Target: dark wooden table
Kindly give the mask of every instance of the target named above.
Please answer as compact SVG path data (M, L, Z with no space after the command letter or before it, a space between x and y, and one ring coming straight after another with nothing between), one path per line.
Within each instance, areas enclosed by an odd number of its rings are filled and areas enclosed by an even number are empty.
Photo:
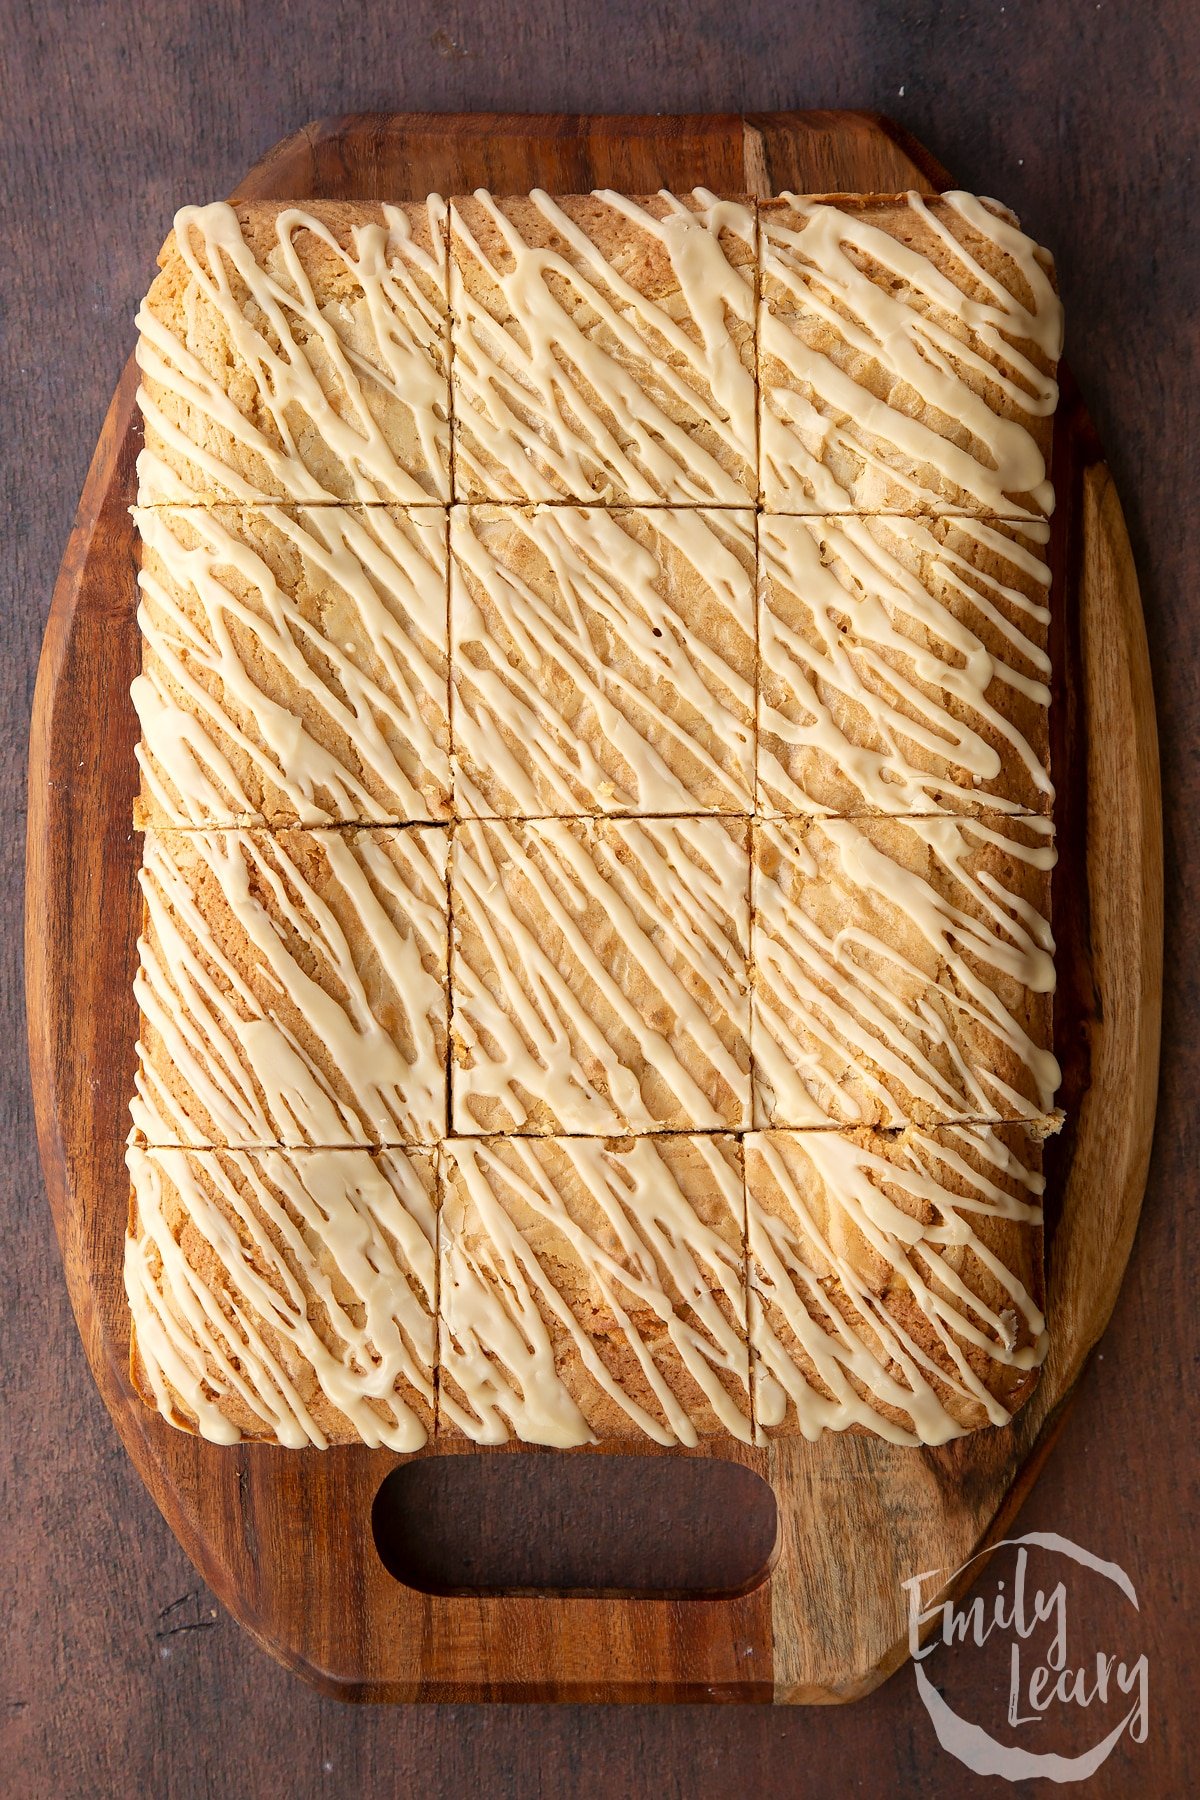
M1189 143L1200 100L1190 0L888 5L826 0L819 4L579 5L292 0L285 26L252 5L96 0L88 6L6 0L1 10L3 168L3 656L2 1008L4 1205L0 1303L0 1794L34 1800L80 1796L576 1795L968 1794L989 1791L940 1750L908 1669L853 1709L342 1709L276 1668L214 1607L130 1470L87 1373L63 1286L38 1168L25 1067L19 956L27 711L50 589L101 418L132 339L132 313L176 204L223 194L270 143L312 116L372 108L634 111L839 106L883 110L910 128L969 186L1004 197L1057 253L1073 365L1106 443L1139 559L1159 704L1167 831L1167 990L1159 1129L1143 1224L1114 1320L1021 1526L1058 1532L1125 1567L1139 1594L1138 1614L1102 1582L1072 1586L1072 1652L1149 1656L1151 1708L1149 1741L1121 1747L1087 1792L1181 1795L1200 1780L1194 1725L1196 1456L1194 1246L1197 1237L1200 789L1195 752L1200 634L1196 295L1200 273ZM1007 1670L961 1644L925 1664L961 1712L998 1722Z

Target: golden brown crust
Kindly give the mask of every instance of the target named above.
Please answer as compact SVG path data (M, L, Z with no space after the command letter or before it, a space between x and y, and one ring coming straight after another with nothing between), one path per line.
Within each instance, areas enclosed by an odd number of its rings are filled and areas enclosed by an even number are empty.
M617 211L602 193L554 197L554 204L588 240L608 267L647 298L657 303L678 292L678 280L670 256L661 240L622 211ZM527 246L550 251L579 268L584 262L579 248L529 196L493 196L493 203ZM461 196L450 199L452 245L456 220L476 241L490 262L503 273L510 273L515 263L509 244L488 206L473 196ZM730 266L749 270L754 264L754 242L726 229L718 234ZM629 197L629 204L658 222L667 219L675 209L662 193ZM681 194L677 200L689 211L700 214L705 204L694 194ZM727 196L728 204L746 206L751 203L746 196Z
M832 206L849 216L859 216L939 269L951 271L951 279L965 296L983 303L993 297L997 283L1026 309L1032 310L1037 299L1019 261L991 238L973 227L946 196L922 195L922 211L913 210L909 196L816 194L802 196L806 205ZM758 202L761 228L769 234L779 225L795 229L803 218L789 197L774 197ZM1048 251L1038 246L1033 253L1049 280L1057 288L1054 260ZM984 199L983 207L1019 231L1019 218L1009 209ZM941 235L944 231L955 240L982 275L972 270L966 261L951 257ZM1031 355L1049 369L1050 364L1034 342L1023 340ZM873 272L883 275L876 264Z

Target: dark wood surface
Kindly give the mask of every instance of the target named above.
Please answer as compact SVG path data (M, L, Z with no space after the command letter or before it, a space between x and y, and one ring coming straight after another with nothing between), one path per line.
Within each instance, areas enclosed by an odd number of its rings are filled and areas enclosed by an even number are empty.
M1122 1279L1143 1197L1156 1097L1161 986L1161 806L1153 701L1137 579L1116 491L1066 370L1055 447L1056 720L1072 729L1056 748L1060 991L1055 1026L1070 1122L1050 1158L1048 1300L1054 1342L1034 1395L1011 1427L917 1454L844 1434L750 1450L714 1441L671 1483L651 1459L600 1455L588 1472L611 1566L586 1600L558 1569L593 1551L597 1525L571 1510L579 1460L535 1454L501 1459L483 1533L472 1496L479 1454L453 1458L437 1486L438 1525L459 1560L433 1589L399 1583L388 1570L423 1546L407 1547L394 1514L385 1558L371 1544L376 1494L395 1458L360 1448L330 1454L216 1447L172 1429L135 1396L128 1377L128 1316L119 1273L128 1188L122 1157L137 1030L131 997L140 841L129 829L136 727L128 686L137 663L133 465L142 436L127 367L105 420L54 593L35 693L29 755L26 982L34 1104L44 1174L72 1300L92 1371L135 1466L197 1569L235 1618L280 1661L335 1697L365 1701L771 1701L812 1704L864 1698L905 1658L907 1638L905 1579L918 1570L946 1570L928 1600L1005 1531L1055 1438L1083 1364L1106 1324ZM415 199L432 188L680 188L890 191L951 183L926 152L917 161L875 116L827 111L736 116L355 115L315 122L271 150L237 187L239 196ZM517 1592L451 1593L480 1586L468 1571L514 1514L521 1519L527 1568ZM658 1511L685 1574L646 1573L646 1526ZM720 1499L720 1464L703 1486L705 1450L740 1463L754 1501ZM768 1542L732 1581L717 1574L753 1543L756 1506ZM705 1604L667 1594L679 1586L707 1595Z
M1186 1702L1194 1669L1185 1628L1195 1587L1185 1506L1195 1500L1194 1331L1186 1285L1196 1216L1195 907L1188 880L1195 853L1196 494L1186 488L1197 367L1187 323L1198 268L1184 185L1172 185L1171 143L1193 114L1197 91L1183 31L1187 8L1046 7L894 13L841 5L795 9L603 9L367 9L301 8L276 43L244 10L151 5L74 10L7 8L15 83L2 115L8 150L7 421L6 791L20 803L26 706L52 578L103 409L130 340L127 320L175 202L227 190L247 163L297 120L350 107L878 106L909 124L964 181L1008 198L1057 250L1070 323L1070 354L1106 440L1138 549L1158 690L1167 789L1169 978L1160 1130L1146 1217L1113 1326L1023 1523L1061 1531L1127 1567L1143 1601L1134 1637L1121 1604L1092 1593L1086 1620L1099 1643L1151 1655L1151 1742L1121 1751L1092 1790L1182 1792L1191 1760ZM353 1714L306 1693L218 1616L134 1480L88 1379L58 1273L33 1153L15 972L21 824L14 808L5 837L7 1157L2 1446L4 1783L14 1793L650 1793L971 1791L940 1750L904 1674L853 1712L780 1717L740 1712L421 1709ZM985 1711L993 1671L960 1649L929 1665L966 1710Z

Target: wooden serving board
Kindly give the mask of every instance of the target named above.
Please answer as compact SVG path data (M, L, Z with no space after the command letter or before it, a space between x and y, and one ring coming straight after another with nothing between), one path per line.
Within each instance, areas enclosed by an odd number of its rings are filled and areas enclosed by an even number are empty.
M37 681L31 745L27 887L27 961L31 1059L42 1160L76 1316L93 1372L126 1446L151 1494L210 1588L268 1651L331 1694L367 1700L847 1700L871 1691L907 1654L903 1580L922 1569L953 1571L1002 1534L1047 1454L1085 1361L1108 1319L1128 1257L1147 1170L1156 1094L1162 964L1160 795L1153 702L1138 588L1118 498L1068 376L1057 437L1054 556L1060 690L1054 708L1061 858L1054 894L1061 959L1058 1043L1070 1124L1050 1150L1049 1359L1033 1399L1008 1429L984 1431L941 1449L903 1450L860 1435L720 1450L771 1481L780 1525L771 1574L740 1595L695 1599L508 1594L466 1598L421 1594L388 1575L372 1540L372 1505L383 1478L401 1459L387 1452L218 1448L174 1431L132 1395L120 1263L128 1193L122 1157L134 1063L137 844L130 828L136 723L127 690L138 663L132 502L138 437L132 362L112 399L56 587ZM238 189L239 198L413 198L488 186L500 191L711 187L718 192L938 190L947 174L893 126L865 114L811 113L677 118L362 115L314 123L276 147Z

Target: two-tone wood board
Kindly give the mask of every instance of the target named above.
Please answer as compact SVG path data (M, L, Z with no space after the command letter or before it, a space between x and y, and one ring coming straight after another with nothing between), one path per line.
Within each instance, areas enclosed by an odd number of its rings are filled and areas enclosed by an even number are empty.
M132 502L138 441L132 363L112 399L55 591L36 690L30 766L27 953L31 1058L43 1166L78 1324L98 1385L145 1484L211 1589L271 1653L332 1694L368 1700L845 1700L867 1693L906 1656L905 1579L919 1570L955 1570L1002 1533L1046 1456L1084 1362L1106 1323L1128 1258L1148 1164L1156 1089L1162 964L1160 795L1152 694L1138 589L1118 499L1068 377L1057 437L1054 561L1059 681L1055 718L1061 861L1055 884L1055 927L1061 948L1058 1043L1069 1126L1050 1151L1049 1310L1053 1347L1035 1396L1010 1427L919 1452L852 1435L722 1451L771 1482L780 1524L771 1565L748 1591L698 1599L515 1593L464 1596L418 1592L387 1573L372 1532L372 1505L397 1456L360 1449L304 1452L216 1447L174 1431L133 1396L128 1377L128 1328L120 1275L128 1189L122 1157L134 1061L137 844L130 827L136 725L127 689L138 664ZM886 123L862 114L814 113L680 118L358 116L316 123L279 145L241 184L239 198L405 199L468 190L577 192L604 185L635 193L702 184L720 192L937 190L949 179L929 156Z

